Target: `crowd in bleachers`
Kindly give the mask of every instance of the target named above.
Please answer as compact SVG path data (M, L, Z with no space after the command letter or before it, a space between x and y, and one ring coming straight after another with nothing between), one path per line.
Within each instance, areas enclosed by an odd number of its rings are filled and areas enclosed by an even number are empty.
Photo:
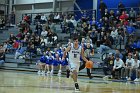
M30 24L31 26L31 18L27 14L24 16L22 21L17 25L20 32L16 35L11 34L7 41L5 41L3 46L5 49L4 53L5 52L15 52L15 59L22 58L24 58L32 56L31 58L39 53L39 54L43 55L40 59L38 63L39 69L40 69L38 73L41 73L41 69L42 70L44 74L47 68L48 72L46 73L53 73L53 70L51 72L49 69L49 64L51 65L52 70L54 65L55 66L60 66L59 72L61 72L61 68L62 64L68 64L60 61L58 64L51 62L53 60L62 60L57 57L64 52L61 53L57 51L54 48L53 53L47 53L51 51L46 51L46 49L50 44L55 46L58 42L57 27L55 30L54 25L56 24L61 25L62 31L62 33L70 33L71 37L78 36L80 40L81 46L83 42L86 46L87 42L90 42L92 48L97 47L98 47L97 53L102 53L100 54L106 53L106 50L113 49L117 49L115 48L119 45L124 45L125 47L121 57L121 55L118 56L119 53L117 51L115 54L112 61L113 61L110 66L104 64L104 68L103 68L105 75L108 75L106 71L109 70L113 73L112 75L114 76L114 72L112 71L118 70L121 74L122 68L126 68L128 69L126 61L127 59L128 54L132 54L136 60L133 61L133 63L137 62L139 59L140 55L135 53L135 51L139 51L140 47L140 41L135 35L136 28L140 27L139 23L140 13L140 8L137 12L136 10L132 8L128 11L122 3L121 2L118 6L118 10L116 11L112 10L108 10L106 4L101 0L102 1L99 7L100 11L101 19L100 17L99 22L95 17L95 15L91 14L87 14L88 10L82 12L82 17L77 20L76 21L74 13L70 12L71 13L50 13L49 17L44 15L45 14L37 14L35 18L34 19L34 24L36 25L34 29L31 29ZM119 65L118 60L124 63L122 64ZM138 65L135 67L137 68L140 66ZM91 18L88 17L92 15L93 15ZM49 61L51 63L45 63ZM135 64L131 66L133 67L135 66ZM63 51L63 47L61 45L62 49ZM67 44L71 44L70 42ZM54 55L52 58L52 54ZM51 59L49 59L49 55Z

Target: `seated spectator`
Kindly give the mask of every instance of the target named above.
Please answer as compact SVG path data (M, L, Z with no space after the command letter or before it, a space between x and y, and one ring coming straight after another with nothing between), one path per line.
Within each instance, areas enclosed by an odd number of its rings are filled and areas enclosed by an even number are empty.
M0 45L0 51L4 53L5 53L6 49L4 46L5 45Z
M60 14L58 13L56 13L54 17L54 21L53 19L54 23L59 23L60 21Z
M34 24L35 26L37 22L40 22L41 17L40 13L39 15L38 13L34 19Z
M14 41L13 45L13 49L18 49L19 45L19 41L18 43L15 39Z
M9 38L8 41L10 45L11 43L11 46L14 42L14 40L18 39L14 36L15 35L11 33Z
M24 47L20 44L22 43L20 43L18 48L15 53L15 57L13 58L18 59L20 55L21 56L25 54L24 53L26 49L26 47Z
M5 52L4 52L0 50L0 65L2 65L5 61Z
M27 57L31 58L36 56L37 52L36 48L35 48L34 44L33 44L30 42L27 47L27 50L28 54L26 54L26 58Z
M136 74L136 79L133 81L139 81L140 75L140 62L137 57L138 56L134 55L134 60L132 66L132 72L133 74L135 70Z
M47 20L46 16L43 14L41 14L41 18L40 22L41 24L45 24Z
M123 55L124 54L120 53L121 52L117 49L116 48L115 59L118 54L119 56L120 57L118 58L123 59Z
M51 29L48 29L47 37L48 39L48 43L53 44L53 38L52 40L53 35L53 31L52 33Z
M114 63L115 58L114 57L112 53L109 53L109 56L104 59L103 67L103 71L105 75L104 79L109 77L107 76L111 74L112 75ZM109 70L110 74L108 72Z
M135 50L134 53L134 55L136 55L138 60L140 60L140 55L138 50Z
M126 61L125 71L126 75L126 79L129 80L131 80L132 70L132 64L134 60L132 57L132 54L130 53L128 53L128 57Z
M115 79L116 73L117 70L118 72L118 79L122 78L123 77L122 72L124 66L124 62L120 59L119 55L116 55L115 62L114 60L113 72L113 76Z
M118 34L117 28L115 31L115 27L113 27L110 35L113 39L113 44L116 45L117 44Z
M23 18L24 21L30 25L30 16L26 14L25 15Z
M124 25L128 25L128 16L125 11L123 11L121 16L119 18L122 24Z
M109 39L105 38L106 39L102 42L104 43L100 45L99 49L99 53L103 53L105 51L110 49L111 47L111 41Z
M134 33L135 31L135 26L134 28L133 23L131 23L127 26L126 30L129 35Z
M77 27L77 22L74 17L73 15L70 20L73 24L75 29L76 25Z
M105 12L103 17L107 17L109 20L110 13L109 15L108 9L105 9Z
M43 31L42 26L40 23L41 22L38 22L35 28L36 34L40 36L42 31Z

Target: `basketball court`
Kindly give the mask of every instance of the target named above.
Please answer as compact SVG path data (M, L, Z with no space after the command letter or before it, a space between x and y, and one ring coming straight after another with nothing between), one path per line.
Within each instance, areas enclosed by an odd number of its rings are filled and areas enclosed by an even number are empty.
M14 71L8 71L2 70L0 73L0 93L75 93L74 91L73 80L70 78L66 78L63 74L61 77L55 76L57 75L51 76L40 76L33 72ZM105 81L101 78L94 78L90 80L87 77L83 76L79 76L78 79L79 84L80 88L80 93L140 93L140 82L124 81Z

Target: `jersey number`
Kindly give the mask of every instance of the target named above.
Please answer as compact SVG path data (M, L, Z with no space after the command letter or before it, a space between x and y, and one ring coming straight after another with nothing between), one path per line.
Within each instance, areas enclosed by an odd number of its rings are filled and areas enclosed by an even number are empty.
M74 58L77 58L77 54L74 54Z

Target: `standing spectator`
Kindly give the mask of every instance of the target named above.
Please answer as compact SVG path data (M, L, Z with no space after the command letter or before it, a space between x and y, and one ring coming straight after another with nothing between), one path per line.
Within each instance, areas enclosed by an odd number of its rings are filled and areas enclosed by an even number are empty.
M121 2L119 2L118 6L118 10L120 11L121 14L124 10L125 12L125 5Z
M100 9L101 19L103 17L105 13L105 9L107 9L107 7L105 3L104 4L103 0L100 0L99 9Z
M136 16L136 10L135 12L133 8L131 8L131 10L129 12L129 20L133 22L135 22Z
M40 36L43 29L42 28L42 24L41 26L40 22L38 22L35 29L36 30L36 34Z

